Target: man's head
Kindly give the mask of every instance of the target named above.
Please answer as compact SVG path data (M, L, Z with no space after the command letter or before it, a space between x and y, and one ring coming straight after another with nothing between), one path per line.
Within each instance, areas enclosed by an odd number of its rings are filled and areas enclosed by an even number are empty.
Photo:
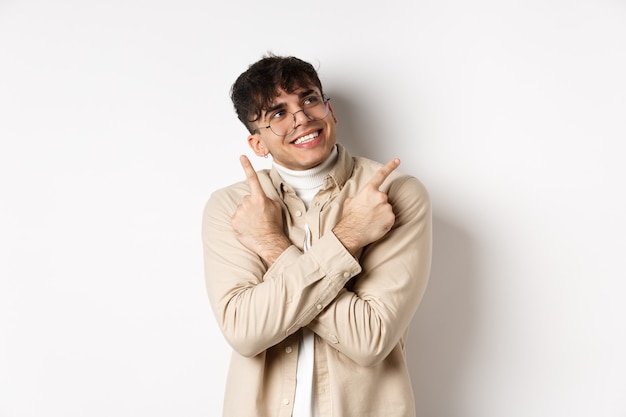
M231 96L237 116L250 132L254 132L255 127L253 123L259 120L262 110L269 107L274 99L280 94L280 89L290 94L299 87L303 88L312 86L316 87L323 96L322 85L315 68L309 63L295 57L284 57L269 55L249 66L248 70L238 77L231 89Z
M336 137L335 126L337 122L330 104L323 94L322 86L316 71L312 65L295 57L282 57L270 55L253 64L237 78L231 89L231 97L238 117L249 131L248 143L257 156L272 155L274 162L284 167L295 170L305 170L315 167L327 159L335 145Z

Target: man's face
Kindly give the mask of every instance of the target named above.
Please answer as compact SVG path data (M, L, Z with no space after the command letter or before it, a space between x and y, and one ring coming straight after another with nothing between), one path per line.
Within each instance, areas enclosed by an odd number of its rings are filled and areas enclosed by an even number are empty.
M264 156L269 152L272 156L275 163L291 170L307 170L320 164L328 158L336 141L336 119L329 102L329 111L327 116L319 120L311 120L302 110L307 108L315 97L322 98L319 91L316 87L300 88L289 94L279 89L280 94L274 99L268 108L262 110L260 118L255 124L256 130L248 138L249 144L257 156ZM271 119L276 120L282 113L286 116L292 131L283 136L279 136L271 128L264 128L272 122L273 127L276 122ZM295 113L295 123L292 115L288 113Z

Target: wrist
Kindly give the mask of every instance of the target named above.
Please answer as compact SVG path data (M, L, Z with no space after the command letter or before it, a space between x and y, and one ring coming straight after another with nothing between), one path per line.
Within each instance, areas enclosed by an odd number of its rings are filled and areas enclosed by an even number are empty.
M261 257L268 267L272 265L285 250L291 246L291 243L287 237L283 235L278 236L268 237L265 242L259 253L260 258Z
M340 223L332 229L332 231L340 242L346 249L349 252L354 256L361 246L355 236L346 229Z

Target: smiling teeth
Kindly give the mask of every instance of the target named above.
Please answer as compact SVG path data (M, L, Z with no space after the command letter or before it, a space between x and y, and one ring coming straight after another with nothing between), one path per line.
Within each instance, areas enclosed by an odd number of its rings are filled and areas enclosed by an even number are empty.
M310 141L316 138L319 134L319 132L315 132L310 134L299 138L295 141L293 143L297 145L305 143Z

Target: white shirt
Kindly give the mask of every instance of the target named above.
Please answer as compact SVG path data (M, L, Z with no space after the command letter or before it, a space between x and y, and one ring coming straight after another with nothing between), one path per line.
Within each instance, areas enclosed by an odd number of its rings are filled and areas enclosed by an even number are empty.
M295 399L292 417L313 417L317 416L313 385L314 343L314 333L307 328L303 328L303 336L299 343ZM335 164L338 152L335 146L328 159L323 163L311 169L302 171L294 171L275 164L274 166L285 182L289 184L304 203L307 210L316 193L322 188L324 178ZM310 228L305 224L305 240L303 247L305 252L310 248L311 242Z

